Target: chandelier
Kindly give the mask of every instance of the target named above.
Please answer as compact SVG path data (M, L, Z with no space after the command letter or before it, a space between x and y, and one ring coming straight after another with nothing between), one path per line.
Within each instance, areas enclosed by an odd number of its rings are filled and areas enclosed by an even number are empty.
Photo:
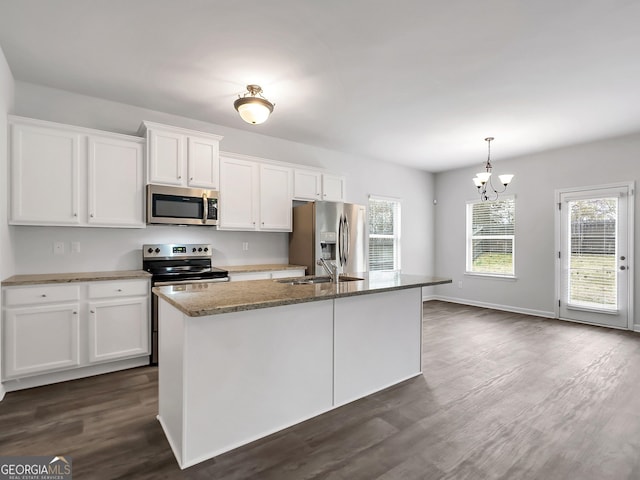
M486 163L484 166L486 171L484 172L477 173L473 181L479 193L481 201L494 201L498 199L499 194L504 192L514 176L511 174L507 174L499 175L499 180L503 187L501 190L497 190L493 185L491 177L492 173L492 166L490 160L490 153L491 143L494 139L494 137L488 137L484 140L488 142L488 155Z
M234 101L234 107L238 112L241 118L246 122L252 124L260 124L266 121L273 110L275 105L262 96L262 88L258 85L247 85L247 92Z

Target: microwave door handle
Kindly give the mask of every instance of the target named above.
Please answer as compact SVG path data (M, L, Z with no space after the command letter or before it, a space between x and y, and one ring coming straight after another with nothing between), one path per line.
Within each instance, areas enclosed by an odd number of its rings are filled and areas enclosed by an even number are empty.
M206 224L208 216L208 199L206 193L202 193L203 209L203 213L202 224Z

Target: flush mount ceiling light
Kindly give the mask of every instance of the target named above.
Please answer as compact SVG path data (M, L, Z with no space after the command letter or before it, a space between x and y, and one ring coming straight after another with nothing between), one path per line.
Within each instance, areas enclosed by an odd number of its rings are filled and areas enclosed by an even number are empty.
M252 124L260 124L266 121L273 110L274 106L275 105L262 96L262 88L258 85L247 85L247 91L244 95L239 97L234 103L234 107L245 122Z
M493 201L498 199L499 194L504 192L514 176L511 174L507 174L499 175L500 183L505 187L498 191L493 185L491 180L492 168L490 160L490 144L494 139L494 137L488 137L484 140L488 142L488 155L486 163L484 166L486 171L484 172L477 173L473 181L478 190L482 202L490 200Z

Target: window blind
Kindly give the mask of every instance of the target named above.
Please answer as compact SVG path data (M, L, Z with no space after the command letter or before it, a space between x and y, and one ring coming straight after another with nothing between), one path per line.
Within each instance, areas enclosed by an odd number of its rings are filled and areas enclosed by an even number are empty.
M509 276L514 275L515 208L515 200L512 196L492 202L476 202L467 204L467 271L473 273Z
M400 204L399 200L373 197L369 198L369 270L400 270L400 247L399 243L400 237Z

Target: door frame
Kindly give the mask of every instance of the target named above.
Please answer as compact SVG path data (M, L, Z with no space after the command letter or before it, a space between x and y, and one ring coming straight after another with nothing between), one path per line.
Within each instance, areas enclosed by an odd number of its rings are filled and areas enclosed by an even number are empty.
M562 318L560 316L560 302L562 295L562 262L559 256L561 249L561 220L562 222L560 203L561 205L561 194L584 192L614 188L628 188L627 217L627 240L628 246L627 257L628 261L627 302L628 302L627 309L628 314L626 330L634 331L634 270L635 265L634 260L634 233L635 181L626 182L556 189L555 192L555 203L554 207L555 211L554 234L555 240L554 244L555 270L555 295L554 308L555 318L567 321L590 324L601 326L603 325L594 323ZM606 328L620 328L611 326Z

